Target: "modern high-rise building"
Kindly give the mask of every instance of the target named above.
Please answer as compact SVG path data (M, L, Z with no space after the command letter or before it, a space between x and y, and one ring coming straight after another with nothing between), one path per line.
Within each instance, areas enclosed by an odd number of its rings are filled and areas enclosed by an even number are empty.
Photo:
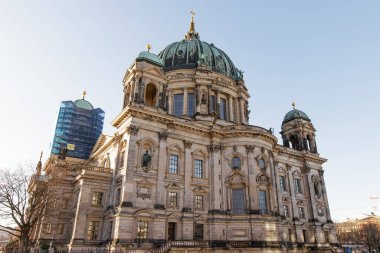
M51 153L57 155L61 154L62 152L66 153L65 156L75 158L84 159L88 159L91 152L102 131L103 127L105 112L99 108L94 109L93 105L89 102L83 98L73 101L62 101L60 107Z

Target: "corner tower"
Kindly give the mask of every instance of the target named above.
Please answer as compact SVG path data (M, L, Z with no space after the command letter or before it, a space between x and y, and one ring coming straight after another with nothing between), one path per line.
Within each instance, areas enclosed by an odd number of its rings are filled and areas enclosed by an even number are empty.
M317 147L315 139L315 134L316 130L307 114L302 111L295 108L295 104L293 102L293 110L289 111L285 116L283 120L281 128L282 130L280 133L282 137L284 146L298 150L307 150L313 153L317 153Z

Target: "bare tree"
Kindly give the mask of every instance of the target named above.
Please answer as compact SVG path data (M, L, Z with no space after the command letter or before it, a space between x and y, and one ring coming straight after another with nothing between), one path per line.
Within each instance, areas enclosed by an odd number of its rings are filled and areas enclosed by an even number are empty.
M371 222L362 225L359 230L358 237L361 242L368 247L368 251L372 253L375 249L378 253L379 252L380 248L380 241L379 243L380 235L380 226L376 224Z
M52 199L51 197L53 188L45 176L41 175L41 163L39 162L37 169L37 174L32 174L33 172L32 166L28 166L28 168L23 167L13 170L0 170L1 179L0 184L0 231L5 231L18 238L19 240L19 253L23 253L28 249L30 236L33 228L46 213L47 207Z

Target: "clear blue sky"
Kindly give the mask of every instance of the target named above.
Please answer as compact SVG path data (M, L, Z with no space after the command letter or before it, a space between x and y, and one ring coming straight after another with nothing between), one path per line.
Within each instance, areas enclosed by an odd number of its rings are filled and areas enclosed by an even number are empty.
M308 114L317 130L317 142L320 155L329 159L325 166L325 176L332 215L335 220L343 220L348 217L357 217L370 212L375 204L380 207L380 201L371 201L369 196L380 196L379 180L380 176L379 161L380 139L378 131L380 123L379 109L380 59L380 1L351 1L347 0L325 1L282 1L200 1L89 1L26 1L2 0L0 4L0 106L1 110L0 139L0 167L10 167L29 161L37 162L41 148L49 153L60 101L79 98L84 87L88 92L88 100L106 112L105 132L114 133L110 123L120 110L122 101L122 78L127 68L147 43L153 44L152 52L157 53L170 43L182 39L188 28L191 9L196 12L196 28L203 40L214 44L226 52L238 68L244 70L245 81L250 91L251 124L267 127L274 127L277 134L280 130L282 120L294 100L297 107Z

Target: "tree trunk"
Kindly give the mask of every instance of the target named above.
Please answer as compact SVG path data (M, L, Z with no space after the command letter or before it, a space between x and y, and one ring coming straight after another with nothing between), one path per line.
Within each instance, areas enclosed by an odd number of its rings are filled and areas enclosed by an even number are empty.
M20 240L19 246L18 253L26 253L28 248L28 240L27 236L22 236L21 235Z

